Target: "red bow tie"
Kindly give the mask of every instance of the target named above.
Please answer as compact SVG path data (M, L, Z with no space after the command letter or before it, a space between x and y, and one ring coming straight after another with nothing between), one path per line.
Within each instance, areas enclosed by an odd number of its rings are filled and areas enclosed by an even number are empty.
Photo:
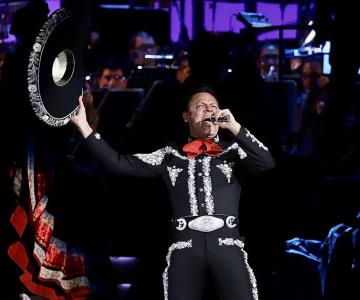
M199 139L195 139L190 142L184 146L182 150L187 153L188 158L193 158L201 154L205 154L213 157L216 156L223 151L223 148L217 144L212 140L207 140L209 139L203 140Z

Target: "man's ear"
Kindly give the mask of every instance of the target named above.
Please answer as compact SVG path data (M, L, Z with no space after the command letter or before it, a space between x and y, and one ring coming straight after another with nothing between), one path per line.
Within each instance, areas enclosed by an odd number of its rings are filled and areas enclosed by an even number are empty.
M189 114L187 112L183 112L182 116L185 123L188 123L189 121Z

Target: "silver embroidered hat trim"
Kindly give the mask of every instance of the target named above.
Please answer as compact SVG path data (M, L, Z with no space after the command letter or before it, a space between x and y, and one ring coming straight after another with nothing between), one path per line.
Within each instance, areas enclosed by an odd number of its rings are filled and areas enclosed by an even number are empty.
M60 22L65 20L71 17L71 12L64 8L60 8L51 15L49 17L42 27L34 43L30 54L28 67L27 70L27 75L28 89L31 105L37 117L45 122L49 125L55 127L62 126L68 123L73 116L78 112L79 107L75 108L71 113L61 118L56 118L49 113L44 104L41 96L39 82L38 78L40 77L40 61L46 44L52 32Z
M192 241L191 239L187 241L179 241L175 243L174 243L169 247L168 252L166 258L167 265L164 271L163 276L164 295L164 299L167 300L168 300L168 271L171 264L171 256L173 251L175 250L187 248L191 248L192 246Z
M244 243L241 241L237 239L230 238L226 238L224 239L220 238L218 239L219 243L219 247L224 245L229 246L236 246L240 249L244 256L244 262L248 272L252 288L252 292L254 300L258 300L259 299L258 294L256 279L253 271L248 262L248 255L246 251L244 249Z

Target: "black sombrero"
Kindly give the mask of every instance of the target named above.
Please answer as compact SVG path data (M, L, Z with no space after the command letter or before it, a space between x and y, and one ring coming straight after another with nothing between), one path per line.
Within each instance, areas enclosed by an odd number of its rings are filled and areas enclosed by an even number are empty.
M30 96L31 105L39 119L51 126L62 126L69 122L70 118L77 113L78 107L78 97L82 92L82 85L83 81L81 63L81 51L75 21L70 12L64 8L60 8L50 15L37 36L31 52L28 67L28 88Z

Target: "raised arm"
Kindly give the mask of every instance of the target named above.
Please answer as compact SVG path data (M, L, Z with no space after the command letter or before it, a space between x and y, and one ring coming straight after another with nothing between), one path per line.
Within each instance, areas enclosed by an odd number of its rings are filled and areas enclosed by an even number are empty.
M86 113L86 111L82 100L82 96L80 96L78 100L79 104L79 110L77 114L71 118L71 122L75 125L84 138L87 138L93 131L89 124L87 120Z
M119 154L113 149L101 138L99 133L94 132L91 128L86 118L86 112L81 97L79 97L79 112L70 120L78 129L84 138L84 144L92 156L108 171L114 174L141 177L146 177L150 178L160 176L162 167L162 163L165 157L166 151L161 149L153 153L147 154L123 155Z

